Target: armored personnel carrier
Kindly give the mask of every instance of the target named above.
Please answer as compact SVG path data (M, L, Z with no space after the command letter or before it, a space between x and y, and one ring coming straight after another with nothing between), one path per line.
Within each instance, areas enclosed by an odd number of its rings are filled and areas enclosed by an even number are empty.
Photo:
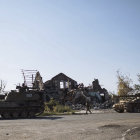
M5 119L16 118L31 118L36 116L40 114L44 111L45 94L43 88L43 82L39 72L35 70L22 70L23 75L24 79L24 84L23 82L22 86L18 86L17 85L16 90L11 90L6 96L5 94L5 98L1 98L0 103L0 113L1 117ZM30 80L29 78L30 76Z
M17 86L17 90L13 90L8 93L5 97L5 99L0 101L0 113L1 117L5 119L16 118L31 118L36 116L37 115L38 115L44 111L44 93L43 91L33 90L29 90L29 88L23 84L23 86Z
M138 95L133 95L129 96L131 95L127 96L120 96L120 98L122 98L119 103L117 103L113 105L113 109L117 112L122 113L125 111L128 112L132 112L130 113L135 112L136 113L140 112L140 94L136 94Z

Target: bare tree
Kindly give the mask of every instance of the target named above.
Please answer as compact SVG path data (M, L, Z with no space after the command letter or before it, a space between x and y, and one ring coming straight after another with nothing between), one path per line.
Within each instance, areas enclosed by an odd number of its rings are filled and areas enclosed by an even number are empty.
M6 82L2 80L0 80L0 93L4 92L5 86L6 88Z
M135 90L136 90L140 91L140 84L135 84L134 86ZM140 74L137 74L139 83L140 83Z

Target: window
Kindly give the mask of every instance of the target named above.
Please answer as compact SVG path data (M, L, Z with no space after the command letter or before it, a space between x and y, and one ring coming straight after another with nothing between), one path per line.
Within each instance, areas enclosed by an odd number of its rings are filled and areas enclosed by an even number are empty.
M64 89L64 82L60 82L60 89Z
M69 82L65 82L65 88L69 88Z

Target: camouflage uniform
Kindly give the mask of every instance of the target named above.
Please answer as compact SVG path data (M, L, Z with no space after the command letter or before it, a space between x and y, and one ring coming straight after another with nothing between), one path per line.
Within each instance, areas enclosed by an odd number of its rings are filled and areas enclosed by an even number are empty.
M90 102L88 101L86 101L86 113L87 115L89 110L90 114L92 113L90 109L91 107Z

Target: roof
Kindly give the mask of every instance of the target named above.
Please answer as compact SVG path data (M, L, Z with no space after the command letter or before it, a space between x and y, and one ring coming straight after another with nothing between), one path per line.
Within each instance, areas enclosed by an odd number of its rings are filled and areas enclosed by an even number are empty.
M63 73L59 73L59 74L55 76L50 80L52 80L60 76L62 76L66 77L66 78L71 80L72 81L76 82L76 83L78 82L74 80Z

